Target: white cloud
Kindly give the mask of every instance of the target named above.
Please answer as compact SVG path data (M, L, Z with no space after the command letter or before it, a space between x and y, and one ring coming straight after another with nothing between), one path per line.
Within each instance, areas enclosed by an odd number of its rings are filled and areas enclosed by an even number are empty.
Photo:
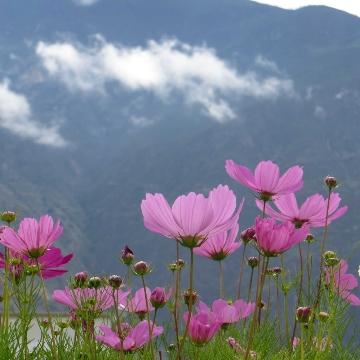
M31 108L25 96L9 89L9 82L6 80L0 83L0 127L1 127L16 135L33 140L37 143L57 147L61 147L65 145L65 141L58 132L58 128L56 126L48 127L34 120L32 114Z
M272 71L280 73L280 71L276 63L270 60L262 55L258 55L255 59L255 63L256 65Z
M315 107L314 114L315 116L319 118L325 118L327 114L326 113L325 109L322 106L318 105Z
M98 2L100 0L73 0L75 4L82 6L90 6Z
M154 124L154 121L143 116L131 116L129 119L130 124L137 127L146 127Z
M163 100L170 99L170 95L177 93L181 94L187 105L199 105L206 114L219 122L223 122L234 118L236 114L229 101L237 96L247 96L266 99L274 99L280 96L295 96L292 80L277 76L260 77L256 72L239 73L222 59L218 57L214 50L205 46L192 46L175 40L149 41L145 47L128 47L107 42L98 35L97 40L92 46L86 47L82 45L68 42L45 43L40 41L37 45L36 51L49 75L65 84L71 91L94 92L105 92L106 83L112 82L129 91L148 91L153 93Z
M306 6L315 5L319 5L331 7L340 10L344 11L357 16L360 16L360 2L357 0L298 0L251 0L258 3L276 6L286 9L292 9L294 10Z

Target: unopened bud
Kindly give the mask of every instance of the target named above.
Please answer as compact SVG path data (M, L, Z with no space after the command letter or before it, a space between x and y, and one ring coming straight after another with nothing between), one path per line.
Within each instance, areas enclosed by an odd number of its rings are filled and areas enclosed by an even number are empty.
M313 235L312 234L308 234L305 239L305 240L307 243L311 243L315 241L315 239Z
M182 270L183 269L185 265L185 261L184 260L180 258L180 260L179 258L176 262L176 264L179 270Z
M135 275L142 276L143 276L151 272L151 269L148 263L144 261L140 261L136 263L135 263L133 267L133 271Z
M123 281L121 277L117 275L111 275L108 280L109 285L113 288L116 289L120 288L121 284L122 286Z
M323 255L324 262L326 267L331 267L335 266L339 264L340 260L337 256L337 254L333 251L326 251Z
M197 292L193 290L191 293L190 289L186 289L188 290L184 291L183 296L185 304L188 306L190 305L190 300L193 306L196 302L198 298Z
M298 321L302 323L308 323L312 312L311 307L298 307L296 311L296 316Z
M175 263L170 263L168 266L169 270L173 272L177 270L178 268L177 264Z
M170 344L169 344L167 348L169 352L170 351L171 352L175 350L176 349L176 345L172 343Z
M102 283L102 282L101 278L94 276L95 277L91 277L88 282L88 287L91 288L97 289L101 287Z
M39 268L38 265L34 264L30 264L32 265L27 265L25 269L25 270L26 275L30 275L29 276L37 274L39 272Z
M17 266L21 264L21 259L17 258L10 258L9 260L9 264L12 266Z
M335 177L330 176L326 176L324 180L325 183L330 190L336 188L338 184L337 185L337 181Z
M80 272L76 273L74 277L75 287L83 287L85 284L88 278L88 273L84 271L82 272Z
M248 260L248 265L252 268L254 268L258 266L259 262L259 261L258 257L249 257Z
M9 224L15 221L16 219L16 213L13 211L3 211L0 215L2 221L7 223Z
M134 254L132 250L126 245L122 251L121 255L121 259L124 264L128 266L131 265L134 259Z
M251 227L241 232L240 237L242 241L246 244L255 239L255 229Z
M326 322L328 319L329 318L329 314L327 312L321 311L323 312L319 312L318 317L321 322Z
M165 289L160 287L156 287L152 292L150 296L150 302L156 310L157 309L162 308L166 303L167 299L165 298L167 297L166 294Z

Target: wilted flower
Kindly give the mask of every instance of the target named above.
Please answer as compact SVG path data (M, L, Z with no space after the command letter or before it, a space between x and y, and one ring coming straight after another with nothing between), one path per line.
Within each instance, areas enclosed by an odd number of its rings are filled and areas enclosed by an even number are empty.
M258 257L251 256L253 257L249 257L248 260L248 265L252 268L254 268L258 266L259 262L259 261Z
M118 351L122 351L131 352L136 350L142 347L150 341L150 336L148 328L148 324L145 319L137 324L133 329L130 325L126 324L126 331L123 332L123 336L120 338L118 334L111 330L108 326L104 325L100 325L99 328L102 331L103 335L96 336L96 340ZM152 333L151 339L162 334L163 330L162 326L157 326L150 322L150 325L152 329ZM121 326L124 327L124 322Z
M252 227L251 227L241 232L240 237L242 241L246 244L253 240L255 240L255 229Z
M312 312L311 307L307 306L308 307L298 307L296 311L296 316L298 321L302 323L308 323L310 319L311 314Z
M59 221L55 225L52 218L50 215L42 215L38 221L32 218L26 218L22 220L19 226L18 232L9 227L5 227L0 234L0 243L7 247L15 253L24 255L30 258L38 258L44 255L47 249L51 247L58 238L62 235L63 229Z
M270 161L261 161L256 167L254 173L248 168L244 166L236 164L233 160L227 160L225 167L228 175L241 184L249 188L258 194L260 199L264 201L268 201L280 195L285 195L289 193L295 192L301 189L303 185L303 172L302 168L298 166L294 166L290 168L280 177L280 171L278 165Z
M190 291L190 289L188 289L184 291L183 296L185 304L188 306L190 305L190 299L193 306L196 302L198 298L198 295L196 291L194 290Z
M236 195L226 186L221 185L210 191L208 199L201 194L190 193L187 195L182 195L177 198L171 208L162 194L146 194L146 198L142 201L141 208L144 219L144 225L149 230L177 240L184 246L191 248L199 246L208 238L222 232L226 231L236 223L241 209L236 210Z
M339 208L341 198L338 193L332 193L330 196L329 209L327 209L328 205L328 199L325 199L322 195L318 194L313 195L307 198L300 208L299 208L294 192L280 197L273 202L279 211L274 210L272 206L267 203L265 207L265 213L269 216L277 220L284 221L291 221L299 229L303 224L307 224L311 227L322 227L336 219L344 215L347 211L348 207L346 206ZM263 210L263 204L260 200L256 200L256 203L259 209Z
M286 251L303 240L308 233L308 228L305 224L301 229L295 229L295 226L290 221L282 224L277 224L274 219L267 218L265 219L257 217L255 226L256 234L256 243L259 250L263 252L265 256L276 256Z

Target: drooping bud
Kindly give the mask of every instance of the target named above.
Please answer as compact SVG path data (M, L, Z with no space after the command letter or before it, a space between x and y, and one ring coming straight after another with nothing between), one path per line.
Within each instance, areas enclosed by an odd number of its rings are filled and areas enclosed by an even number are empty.
M326 185L330 190L336 188L338 184L337 185L337 181L335 177L331 176L326 176L324 180L324 181Z
M122 251L121 255L121 259L124 264L128 266L130 266L132 263L134 259L134 254L132 250L126 245Z
M193 306L196 302L198 298L197 292L193 290L191 293L190 289L186 289L188 290L184 291L183 296L185 304L188 306L190 305L190 300Z
M308 307L298 307L296 311L296 316L298 321L302 323L308 323L312 312L311 307L307 306Z
M326 322L328 320L329 316L330 315L326 312L322 311L320 313L319 311L318 317L321 322Z
M251 227L241 232L240 237L244 244L248 244L248 243L256 238L255 233L255 229Z
M118 289L122 285L123 281L121 277L117 275L111 275L108 280L109 285L114 289Z
M80 288L84 286L88 278L88 273L86 271L82 271L75 274L74 279L74 283L75 287L80 287Z
M314 242L315 240L314 236L313 235L309 233L306 237L305 240L308 244L309 242L309 244Z
M101 287L102 283L102 282L101 278L100 278L96 276L92 277L91 277L88 282L88 287L91 288L97 289Z
M0 215L1 220L9 224L15 221L16 219L16 212L12 211L3 211Z
M159 287L155 287L150 296L150 301L152 305L155 309L158 309L164 307L166 303L167 299L166 293L164 288Z
M248 265L252 268L254 268L258 266L259 262L259 261L258 257L254 257L253 255L253 257L249 257L248 260Z
M148 263L144 261L140 261L136 263L135 263L133 267L133 271L135 275L142 276L143 276L151 272L151 269Z

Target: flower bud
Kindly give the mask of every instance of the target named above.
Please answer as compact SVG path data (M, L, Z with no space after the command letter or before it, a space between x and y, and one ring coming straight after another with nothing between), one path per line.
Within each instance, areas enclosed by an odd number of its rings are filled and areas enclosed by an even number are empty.
M132 250L126 245L122 251L121 255L121 259L124 264L128 266L131 265L134 259L134 254Z
M255 239L255 229L251 227L241 232L240 237L242 241L246 244Z
M296 311L296 316L298 321L302 323L308 323L312 312L311 307L307 306L308 307L298 307Z
M274 267L272 268L268 268L266 271L266 275L275 276L279 275L280 273L281 275L282 269L279 267Z
M151 269L148 263L144 261L140 261L136 263L135 263L133 267L133 271L135 275L142 276L143 276L147 274L151 271Z
M39 272L39 268L38 265L34 264L31 264L26 266L25 271L26 275L32 276L30 275L35 275Z
M306 237L305 240L306 242L310 244L311 243L315 241L315 239L313 235L309 233Z
M176 263L178 270L182 270L183 269L185 265L185 261L183 259L179 258L176 262Z
M324 180L324 181L326 185L330 190L336 188L338 184L337 185L337 181L335 177L330 176L326 176Z
M167 348L169 352L170 351L171 352L175 350L176 349L176 345L174 343L170 343Z
M166 297L167 297L166 294L165 289L160 287L156 287L152 292L150 296L150 302L155 309L157 309L161 308L165 305L167 300Z
M1 220L9 224L15 221L16 219L16 212L10 211L3 211L0 215Z
M111 275L108 280L109 285L114 289L118 289L122 285L123 281L121 277L117 275Z
M249 257L248 260L248 265L252 268L254 268L258 266L259 262L259 261L258 257Z
M45 319L46 320L41 320L39 323L41 327L46 328L50 327L49 326L49 321Z
M79 272L75 274L74 279L75 287L83 287L85 284L88 278L88 273L84 271L83 272Z
M22 261L20 260L22 259L16 258L10 258L9 260L9 264L12 266L16 266L20 265Z
M102 283L102 282L101 278L100 278L96 276L92 277L91 277L88 282L88 287L91 288L97 289L101 287Z
M184 290L183 296L185 304L188 306L190 305L190 299L192 304L193 306L196 302L198 298L197 292L193 290L191 294L190 288L189 290L188 288L185 292Z
M168 266L169 270L173 272L177 270L178 268L177 264L175 263L170 263Z
M326 251L323 255L324 262L326 267L331 267L335 266L339 264L340 260L337 256L337 254L333 251Z
M322 311L320 313L319 311L318 317L321 322L326 322L328 320L329 316L330 315L326 312Z

